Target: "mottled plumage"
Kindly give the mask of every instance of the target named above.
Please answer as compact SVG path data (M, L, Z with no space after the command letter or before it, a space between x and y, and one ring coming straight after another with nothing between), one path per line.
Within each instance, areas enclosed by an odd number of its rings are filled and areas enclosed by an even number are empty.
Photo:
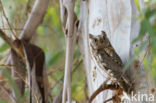
M109 65L106 63L104 61L106 55L111 58L112 61L120 65L122 65L122 61L112 46L105 32L103 30L101 35L99 35L95 36L91 34L89 34L90 41L91 51L93 54L98 63L103 64L105 64L105 68L109 68Z
M112 103L119 103L121 102L121 98L123 91L126 91L129 95L132 90L133 90L132 85L127 77L127 76L123 71L123 66L122 61L114 49L109 40L106 33L103 31L102 30L102 34L96 36L91 34L89 34L89 41L91 49L91 53L97 64L100 68L104 70L110 75L112 75L111 77L115 78L113 82L112 81L112 85L114 81L119 87L120 88L115 88L111 89L116 91L115 92L114 96L110 99L107 100L112 101L114 102ZM96 94L99 89L100 91L102 87L103 89L103 85L107 85L106 86L108 85L104 82L95 92ZM92 99L93 98L89 99L92 100ZM94 93L93 95L95 95Z

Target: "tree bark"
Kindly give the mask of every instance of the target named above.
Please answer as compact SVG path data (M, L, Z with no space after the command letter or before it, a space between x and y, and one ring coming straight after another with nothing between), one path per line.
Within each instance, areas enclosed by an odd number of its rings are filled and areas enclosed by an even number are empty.
M98 67L96 63L95 64L91 55L89 55L90 51L88 42L88 34L99 35L101 34L101 31L105 31L113 47L122 60L122 61L125 65L129 60L131 58L134 56L134 48L137 44L132 44L133 39L137 37L139 33L140 23L137 19L138 11L135 3L134 0L106 0L101 2L101 0L92 0L88 1L81 1L80 14L80 18L79 33L78 31L79 37L78 41L80 51L83 56L84 62L85 63L86 75L88 79L89 95L90 95L106 80L107 74ZM148 85L141 85L143 84L147 84L145 72L143 65L140 66L137 72L134 69L134 64L133 62L126 72L131 80L135 79L137 81L134 81L135 85L134 88L136 89L136 93L140 91L142 93L149 93L144 91L149 90L147 86ZM103 92L98 95L94 101L94 103L99 102L97 103L102 103L103 101L112 97L112 91L107 90ZM142 10L143 7L143 0L139 0L139 3ZM135 77L138 73L142 76L139 77ZM140 63L142 59L143 58L140 58ZM143 87L141 90L138 88ZM141 43L140 42L139 40L139 46ZM143 101L139 103L146 102L144 101ZM146 41L147 37L145 37Z
M75 30L77 30L75 25L77 18L74 12L75 2L75 0L60 0L60 5L61 19L63 27L63 29L66 39L66 53L65 66L64 81L63 90L62 99L62 103L70 103L72 102L71 97L71 72L72 64L74 49L76 35L73 34L75 34Z
M88 28L90 34L96 35L100 35L101 33L101 31L105 31L111 43L115 50L118 54L122 60L123 63L127 62L127 61L129 57L129 49L130 43L129 45L130 39L129 41L130 33L130 20L128 20L128 18L130 19L131 15L130 2L129 0L106 0L102 2L100 0L96 0L96 3L94 0L90 0L89 5L89 24ZM105 79L106 81L107 74L103 71L95 64L91 66L91 74L93 71L97 75L95 79L92 79L92 85L94 85L93 91L94 90L95 90L102 84ZM102 103L103 101L112 97L112 91L104 91L104 92L98 95L94 101L95 102L97 102ZM94 66L98 67L97 68L95 71ZM94 63L93 61L92 65ZM95 77L90 77L93 78Z

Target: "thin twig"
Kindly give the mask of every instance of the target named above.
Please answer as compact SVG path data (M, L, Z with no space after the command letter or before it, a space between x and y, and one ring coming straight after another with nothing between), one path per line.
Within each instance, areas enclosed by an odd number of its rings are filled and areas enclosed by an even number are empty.
M29 85L26 81L25 78L23 78L21 74L19 74L15 69L15 73L17 73L17 75L18 75L21 80L22 78L22 82L23 80L24 82L28 87L29 89ZM4 66L9 68L7 69L11 69L12 66L18 67L19 66L8 64L9 65L4 64L0 64L0 66ZM3 82L7 80L4 79L3 81L1 80L0 82Z
M4 87L0 85L0 88L7 94L10 99L16 101L16 99L11 95L10 94L5 87Z
M17 31L22 31L24 29L22 28L10 28L0 27L0 29L5 30L9 30L14 29L15 31L19 30Z
M2 26L4 29L4 23L2 13L1 16Z
M114 99L114 95L113 97L103 102L106 103L113 100Z
M5 13L2 2L1 1L1 0L0 1L0 6L1 4L3 14L5 19L6 19L8 25L12 33L15 38L16 40L17 38L16 33L14 32L11 26L11 24L10 24L8 19Z
M63 64L62 66L54 68L49 68L47 72L47 75L50 75L54 72L60 70L61 71L63 67Z
M28 0L27 4L26 5L25 14L27 18L28 16L29 11L30 13L30 6L31 0Z
M82 59L75 67L72 72L72 74L75 73L75 72L80 65L83 61ZM63 77L65 76L63 76L57 81L63 81ZM50 89L54 89L59 82L58 82L53 86L54 87ZM74 66L76 62L77 64L77 60L74 64Z

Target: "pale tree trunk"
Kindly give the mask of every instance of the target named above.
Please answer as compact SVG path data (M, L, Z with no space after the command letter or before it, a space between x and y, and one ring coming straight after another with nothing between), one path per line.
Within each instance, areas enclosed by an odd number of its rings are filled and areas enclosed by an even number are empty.
M89 96L91 97L95 97L95 99L91 98L90 100L89 98L89 103L93 102L96 103L102 103L106 100L110 99L113 95L115 91L107 90L106 90L99 94L95 96L92 96L92 94L97 93L96 91L101 85L107 79L108 75L103 69L105 69L106 68L101 68L98 63L97 60L91 51L93 47L90 46L90 41L89 34L91 34L95 36L103 34L100 32L105 31L109 40L117 54L119 55L122 60L122 64L130 63L131 58L135 55L134 49L136 46L136 44L139 46L141 45L142 41L138 41L138 42L134 44L132 44L133 39L134 39L139 35L140 23L137 19L137 17L139 13L137 9L136 5L133 0L95 0L97 1L93 0L88 1L84 0L81 0L80 7L80 21L78 27L76 27L78 31L75 31L77 35L77 40L80 51L83 57L88 85ZM133 90L135 94L139 92L140 94L145 93L148 95L149 91L149 89L147 77L142 61L143 58L139 55L140 57L136 58L132 63L133 64L128 65L127 68L126 72L118 72L121 74L118 74L124 77L123 81L127 82L132 90L128 93L127 93L130 97ZM68 11L74 7L70 8L66 7L67 2L64 2L64 7L60 2L61 6L61 17L64 29L64 31L68 30L68 28L64 28L69 25L73 25L71 20L71 24L66 22L69 18L66 14L70 13L69 14L73 12L73 11L69 13ZM143 0L139 0L139 4L142 10L144 1ZM64 83L67 84L65 83L71 82L69 76L65 79ZM145 100L139 101L139 103L140 103L150 102ZM120 67L118 71L122 71L125 67ZM146 53L146 46L143 51L144 56ZM68 70L71 68L67 68L65 73L65 78ZM61 98L64 99L63 103L65 103L66 99L66 97ZM148 40L147 36L142 40ZM67 89L65 84L63 89ZM122 85L122 89L127 88ZM129 101L130 103L133 102L137 102L138 103L137 101ZM72 18L74 18L74 14L72 14ZM112 59L108 58L110 61L112 61ZM120 80L122 78L115 78ZM119 84L121 87L121 80ZM72 91L66 91L70 93ZM68 98L68 102L70 99L72 98ZM70 97L71 94L67 96ZM63 0L59 1L63 2ZM71 4L74 2L70 2ZM125 74L125 76L122 75ZM105 84L104 87L106 87ZM71 67L71 62L70 65Z
M112 45L122 60L123 63L126 64L130 58L134 55L135 55L134 51L134 47L137 45L135 44L130 43L139 35L140 23L137 19L137 17L139 13L135 4L134 0L102 0L104 1L98 0L90 0L89 2L83 1L81 2L80 13L80 18L79 33L78 31L79 37L79 41L78 45L81 52L83 56L86 72L86 76L88 81L89 95L90 97L94 92L106 79L107 75L92 59L92 55L90 55L89 42L88 38L88 34L99 35L101 34L101 31L105 31ZM143 62L138 68L138 71L134 70L135 61L130 67L127 73L129 77L135 84L133 88L137 89L136 90L136 93L144 93L148 94L149 92L149 82L147 81L147 75L145 75L145 71L143 66ZM113 92L109 90L106 91L106 90L101 93L94 99L94 103L102 103L106 100L112 97ZM143 8L143 0L139 0L139 4L141 9ZM143 58L140 57L139 60L141 63ZM147 101L139 101L141 102L136 102L138 103L142 103ZM139 41L138 46L141 45L141 41ZM141 76L136 76L136 75L140 75ZM148 78L148 79L152 79L153 78ZM147 37L145 37L146 41ZM147 47L145 47L144 52L146 48Z
M89 16L88 14L89 20L89 24L88 28L89 32L90 33L94 35L100 35L102 30L106 32L109 39L116 51L121 58L123 62L125 62L127 61L129 57L130 39L130 28L131 20L130 22L131 14L131 8L130 1L128 0L105 0L101 2L101 0L90 0L89 5ZM95 90L102 84L105 79L106 81L107 74L99 68L98 67L95 71L94 66L94 65L92 62L92 66L90 72L91 73L96 73L97 76L95 77L91 76L92 79L91 79L93 87L93 90ZM96 103L101 103L105 100L111 98L112 94L112 91L104 91L104 92L98 95L94 101ZM92 91L91 94L93 93Z

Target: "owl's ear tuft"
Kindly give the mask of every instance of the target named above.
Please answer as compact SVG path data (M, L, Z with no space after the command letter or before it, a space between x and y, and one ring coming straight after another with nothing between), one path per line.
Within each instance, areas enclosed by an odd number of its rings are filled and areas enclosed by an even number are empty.
M101 31L104 38L108 36L107 35L105 31Z
M95 37L91 34L89 34L89 38L93 38Z
M106 32L105 31L101 31L103 35L106 35Z

